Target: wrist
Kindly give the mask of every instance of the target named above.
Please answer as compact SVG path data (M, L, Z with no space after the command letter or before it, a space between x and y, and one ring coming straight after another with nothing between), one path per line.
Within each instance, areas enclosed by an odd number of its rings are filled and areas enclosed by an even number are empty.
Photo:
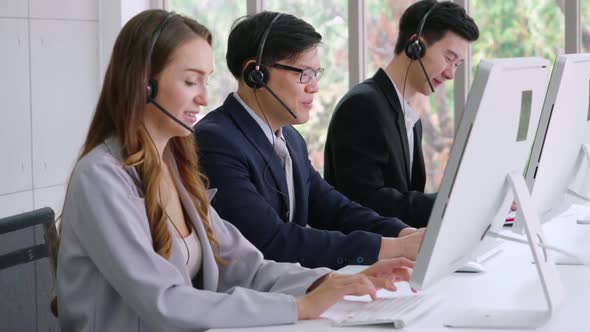
M307 319L306 309L307 307L305 299L305 296L301 296L301 297L296 298L297 310L298 316L298 320L303 320Z
M397 238L387 238L383 237L382 239L380 251L378 256L378 260L392 258L396 257L403 256L403 241Z
M398 233L398 237L403 237L411 234L417 231L417 229L413 227L407 227L403 229Z
M333 272L331 272L322 276L317 279L310 285L306 291L306 294L311 292L320 285L327 279L331 276Z

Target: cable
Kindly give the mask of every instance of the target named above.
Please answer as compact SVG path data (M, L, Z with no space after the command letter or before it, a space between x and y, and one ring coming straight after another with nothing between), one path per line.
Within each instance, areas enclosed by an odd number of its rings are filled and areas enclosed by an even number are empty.
M275 135L270 124L266 115L260 103L256 93L256 89L253 89L254 94L256 102L262 113L265 121L268 127L271 134L272 144L272 148L273 152L271 158L274 159L275 157L278 158L277 154L273 151L275 151ZM267 169L269 168L269 162L266 162L266 164L264 168L262 176L264 181L266 185L274 191L281 195L289 201L289 197L283 193L277 188L276 188L267 181L266 176Z
M404 80L402 92L402 98L403 100L399 102L402 104L402 110L404 118L404 123L405 121L405 115L406 117L405 106L406 102L405 98L405 94L406 84L409 72L410 69L413 63L413 60L410 60L410 63L407 68L406 73L404 77Z
M400 102L402 107L402 111L404 119L404 126L406 137L407 135L407 128L406 115L405 104L407 103L405 99L405 92L407 80L409 73L409 71L414 61L410 59L410 63L407 68L406 73L404 77L404 81L402 91L402 99ZM412 155L413 151L408 151L409 155ZM412 165L410 165L410 172L411 174Z
M166 216L170 221L172 224L172 225L182 240L186 249L187 253L187 258L185 264L187 266L190 260L190 251L188 246L184 238L176 226L174 222L165 209L164 208L164 212ZM161 199L161 195L159 195L160 197L160 201ZM189 227L189 229L189 233L191 230ZM189 234L190 237L190 233Z
M551 250L573 259L578 262L585 267L590 268L590 262L570 252L560 248L550 245L542 243L534 243L543 249ZM528 245L529 241L522 239L506 235L495 232L489 231L487 234L493 237L514 242Z
M184 238L178 229L173 220L168 214L164 206L163 205L163 201L161 195L161 190L160 183L158 183L158 195L160 203L164 213L176 231L183 243L186 249L187 253L187 257L185 265L188 265L190 258L190 251L188 246ZM156 155L158 159L158 165L161 165L162 161L160 158L159 152L155 143L149 132L146 127L142 124L143 127L146 132L149 139L153 147L156 151ZM190 231L191 231L191 227L187 225Z

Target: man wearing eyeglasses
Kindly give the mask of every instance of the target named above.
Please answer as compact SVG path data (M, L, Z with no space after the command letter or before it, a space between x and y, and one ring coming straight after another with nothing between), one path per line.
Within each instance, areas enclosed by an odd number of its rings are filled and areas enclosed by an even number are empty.
M211 204L222 217L233 224L269 259L281 262L297 262L306 267L329 267L335 269L352 264L371 264L381 258L404 257L415 258L424 233L410 227L398 219L381 217L373 211L349 200L324 181L310 164L305 141L292 125L307 123L322 72L317 46L321 41L321 35L308 23L291 15L272 12L264 12L237 20L229 36L226 59L229 70L238 81L238 90L227 97L224 104L204 117L194 128L200 165L210 182L210 187L219 189Z

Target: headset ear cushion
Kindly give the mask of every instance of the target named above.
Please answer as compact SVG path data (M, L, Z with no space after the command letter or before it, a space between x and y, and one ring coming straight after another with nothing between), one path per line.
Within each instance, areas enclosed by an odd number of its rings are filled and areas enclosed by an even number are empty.
M147 100L149 101L155 99L157 95L158 91L158 84L157 80L153 79L151 79L148 81L147 88Z
M417 60L423 58L425 54L426 50L426 45L420 40L416 40L416 36L413 36L407 43L405 48L405 52L408 57L413 60Z
M259 69L257 71L255 62L250 64L244 70L243 75L243 79L246 84L251 88L256 89L264 87L268 82L269 78L269 74L268 70L264 65L260 65Z

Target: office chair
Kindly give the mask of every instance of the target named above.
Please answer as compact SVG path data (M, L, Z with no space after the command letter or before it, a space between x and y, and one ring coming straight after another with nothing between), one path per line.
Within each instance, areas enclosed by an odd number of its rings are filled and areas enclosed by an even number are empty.
M51 259L50 255L55 253L54 248L49 248L50 243L52 247L55 245L55 212L50 208L46 207L40 209L0 219L0 235L24 229L38 225L43 225L44 229L44 243L17 250L0 256L0 270L14 266L30 262L47 257Z
M3 252L0 256L0 274L5 282L9 280L29 280L34 279L35 287L24 294L12 293L12 300L16 302L11 305L22 309L7 309L6 302L3 305L4 314L14 315L4 324L8 324L8 330L19 330L42 326L47 330L53 330L58 327L50 315L43 314L43 310L37 309L45 307L48 295L52 293L52 276L44 261L39 268L31 269L25 266L25 270L18 268L14 271L14 267L40 260L47 257L51 268L55 266L57 232L55 228L55 212L47 207L0 219L0 242L25 232L32 232L37 225L43 225L43 243L30 245L28 241L28 247L11 251L7 253ZM15 276L16 271L29 271L35 274L34 276ZM23 283L16 283L17 289L21 289ZM27 322L32 318L35 323ZM33 308L27 308L33 303ZM33 299L29 298L33 293Z

